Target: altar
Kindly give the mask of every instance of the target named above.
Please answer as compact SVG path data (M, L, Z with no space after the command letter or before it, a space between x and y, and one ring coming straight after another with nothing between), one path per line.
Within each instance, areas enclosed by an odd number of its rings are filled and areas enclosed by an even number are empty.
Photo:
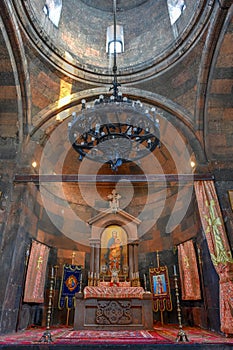
M90 269L88 272L88 284L75 295L76 302L75 304L74 329L104 329L108 330L127 329L131 330L142 329L153 329L153 319L152 294L144 289L140 284L140 278L138 268L138 249L139 241L137 228L141 221L119 207L119 200L121 197L114 189L108 197L110 200L110 208L99 213L88 222L91 227L90 248ZM144 280L144 288L146 284Z
M153 329L152 297L152 294L144 291L143 287L123 287L117 286L103 287L91 287L87 286L82 293L76 293L76 303L74 323L74 329L87 329L114 330L125 329L129 330L144 329Z

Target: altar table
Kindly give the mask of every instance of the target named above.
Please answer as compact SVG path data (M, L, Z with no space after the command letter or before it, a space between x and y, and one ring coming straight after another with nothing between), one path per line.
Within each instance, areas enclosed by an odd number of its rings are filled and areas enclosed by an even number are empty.
M95 287L91 286L87 286L82 293L75 293L76 301L74 321L74 329L91 329L110 330L127 329L131 330L140 329L153 329L153 319L152 296L151 292L145 292L142 287L124 287L112 286L108 287L102 286Z

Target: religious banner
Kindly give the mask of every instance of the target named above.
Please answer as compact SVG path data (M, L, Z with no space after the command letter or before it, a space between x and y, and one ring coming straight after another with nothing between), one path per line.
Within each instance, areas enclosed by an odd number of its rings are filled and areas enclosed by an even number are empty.
M61 284L60 289L58 305L59 309L63 309L64 307L69 310L74 307L75 295L75 293L79 292L80 288L80 284L82 280L82 277L81 266L78 265L66 264L64 265L63 266L63 272Z
M227 334L233 334L233 260L224 225L218 200L213 181L196 181L194 184L201 221L214 267L219 276L220 290L219 289L220 301L220 313L221 331Z
M200 300L201 298L200 280L198 271L196 255L193 242L194 241L190 240L178 245L178 254L179 266L181 285L181 290L182 300Z
M46 274L47 264L49 253L49 247L36 241L32 241L30 253L27 270L25 286L23 302L44 303L44 290Z
M167 266L162 266L155 268L149 268L151 289L153 297L153 309L155 312L160 311L160 312L164 312L165 310L170 311L172 310L172 305L169 279Z

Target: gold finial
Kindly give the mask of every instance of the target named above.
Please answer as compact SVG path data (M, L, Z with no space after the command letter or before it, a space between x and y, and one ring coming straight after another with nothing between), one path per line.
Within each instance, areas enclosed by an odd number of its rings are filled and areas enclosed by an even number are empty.
M159 269L160 265L159 256L159 252L157 249L156 253L157 257L157 266Z

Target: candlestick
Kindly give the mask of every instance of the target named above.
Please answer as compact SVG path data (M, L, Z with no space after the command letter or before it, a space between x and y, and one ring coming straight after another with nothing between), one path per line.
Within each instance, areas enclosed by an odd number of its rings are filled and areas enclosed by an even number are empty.
M54 269L52 266L51 273L50 282L49 295L49 299L47 311L47 312L46 331L43 334L40 340L38 341L41 342L48 343L53 342L50 330L51 317L52 311L52 301L53 297L54 279Z
M80 279L80 284L79 293L82 293L82 274L81 272Z
M146 275L145 274L143 275L144 279L144 288L147 293L147 284Z
M177 280L177 277L175 265L174 266L174 276L175 290L177 305L177 313L179 326L179 330L177 335L176 342L180 341L183 342L187 342L189 341L185 332L182 327L181 310L179 296L179 292Z

